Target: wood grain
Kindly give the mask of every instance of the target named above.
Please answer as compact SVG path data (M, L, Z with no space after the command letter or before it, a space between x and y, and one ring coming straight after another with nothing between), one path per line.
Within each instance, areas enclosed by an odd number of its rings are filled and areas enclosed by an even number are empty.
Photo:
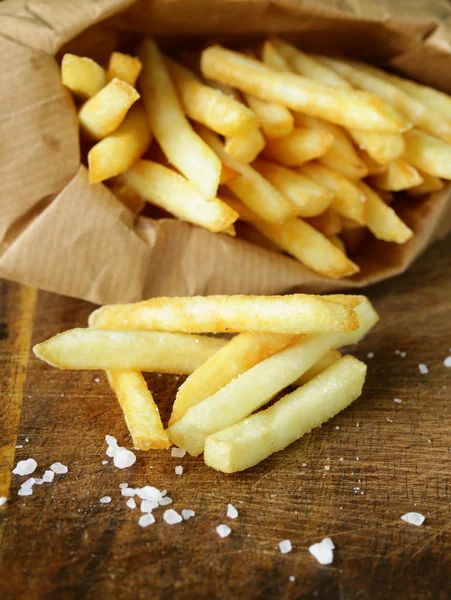
M208 469L199 458L172 459L169 452L139 453L135 467L122 471L101 463L105 458L104 434L114 434L122 444L130 445L120 412L102 373L57 371L29 356L18 439L15 461L32 456L38 461L38 473L58 459L69 467L68 475L56 476L53 484L36 487L32 497L17 497L20 478L13 477L8 502L0 511L4 532L0 553L0 598L129 599L341 598L429 598L450 598L450 406L451 372L442 362L451 352L451 239L433 246L408 273L367 291L382 316L381 323L353 353L367 362L369 370L364 396L326 425L247 472L229 477ZM197 516L184 523L171 527L160 520L145 530L137 527L138 513L127 508L118 487L121 482L142 486L146 483L167 489L176 509L192 508ZM84 302L39 292L32 338L33 344L67 328L84 325L92 307ZM1 345L3 420L7 395L20 393L15 375L17 346L8 341ZM165 418L169 417L170 405L181 379L169 376L148 375L148 382ZM323 568L308 554L308 545L330 535L336 546L334 564ZM1 297L3 321L10 325L18 318L13 307L17 286L4 283ZM399 519L407 511L418 511L427 516L423 527L410 526ZM219 539L214 528L222 522L231 525L232 533L227 539ZM287 538L293 542L293 552L281 556L277 543ZM233 522L225 516L228 501L237 507L241 515ZM99 498L107 494L113 499L110 505L100 505ZM10 454L15 435L9 432L6 445ZM418 363L428 364L429 375L419 373ZM178 463L186 468L181 478L173 472ZM403 359L395 350L408 353Z

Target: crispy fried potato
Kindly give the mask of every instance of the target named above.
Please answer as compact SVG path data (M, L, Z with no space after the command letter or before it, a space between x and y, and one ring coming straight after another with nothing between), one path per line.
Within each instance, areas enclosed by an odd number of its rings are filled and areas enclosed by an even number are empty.
M405 134L406 147L403 158L418 169L436 177L446 179L451 179L451 144L443 141L418 129L413 129Z
M340 215L332 208L329 208L321 214L317 216L307 219L307 222L312 226L318 231L328 238L328 237L336 235L340 233L342 228Z
M226 138L224 149L227 154L239 161L245 163L250 163L255 159L265 146L265 139L260 129L254 129L246 133L238 136Z
M400 159L397 159L388 164L388 167L386 171L378 175L372 176L370 180L371 185L382 190L391 191L398 191L414 187L421 184L423 179L419 172L411 165L404 160Z
M325 354L309 369L299 378L291 385L298 387L305 384L334 364L342 358L342 355L340 351L334 348L332 348Z
M268 140L263 150L263 155L285 166L291 167L295 167L322 156L326 154L332 146L334 139L333 135L329 132L324 130L316 130L296 127L291 133L282 138Z
M225 164L222 164L222 167L220 179L220 183L221 185L225 185L235 180L241 176L240 172L233 169Z
M263 43L261 55L261 59L264 64L271 69L275 71L282 72L287 72L291 71L290 66L284 57L275 47L271 41L267 40Z
M407 190L407 193L412 196L419 196L431 193L442 190L445 186L445 182L436 177L424 172L420 172L420 174L423 179L422 183Z
M83 99L87 99L98 93L106 85L106 74L104 69L96 62L90 58L78 56L67 53L63 56L61 65L62 83L67 88L75 95Z
M378 133L363 131L356 129L347 129L354 141L361 150L365 150L368 154L377 164L385 165L403 155L405 147L405 142L402 134L390 133Z
M134 87L142 69L142 64L139 58L118 52L113 52L110 57L108 68L106 75L107 81L111 81L112 79L117 78L128 83L130 85Z
M388 164L380 164L375 161L366 150L361 149L359 152L361 159L365 162L369 176L374 175L378 175L385 172L388 168Z
M285 107L281 105L263 100L249 94L244 95L247 104L257 116L260 122L263 132L267 138L277 138L286 136L294 129L294 118L290 111Z
M342 239L337 235L333 235L328 237L329 242L333 244L333 245L344 253L346 254L346 247Z

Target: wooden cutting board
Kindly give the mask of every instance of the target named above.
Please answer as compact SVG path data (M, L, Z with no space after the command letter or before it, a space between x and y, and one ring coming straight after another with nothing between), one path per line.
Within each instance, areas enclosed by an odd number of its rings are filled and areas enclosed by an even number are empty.
M227 476L206 468L201 457L174 459L169 451L140 453L134 467L122 471L105 464L105 434L114 434L122 445L131 445L120 411L102 373L57 371L34 358L30 346L68 328L85 326L91 304L6 283L1 284L0 329L1 343L0 494L9 498L0 510L0 598L128 599L171 598L450 598L450 527L451 371L442 363L451 352L451 238L432 247L407 274L367 290L381 316L381 322L354 353L370 366L363 397L329 423L246 473ZM197 515L185 523L169 526L157 512L157 522L144 530L138 526L139 509L129 510L118 486L125 481L131 486L153 485L169 492L175 509L192 508ZM68 466L68 474L55 476L54 483L35 486L33 496L18 497L21 478L10 474L16 461L31 457L38 461L38 476L56 460ZM165 418L181 378L153 375L147 379ZM329 535L336 545L334 563L321 567L308 552L309 545ZM422 527L414 527L399 518L411 510L427 516ZM214 529L222 522L231 526L231 536L221 540ZM282 556L277 543L286 538L292 540L293 552ZM236 521L226 518L227 503L232 503L240 512ZM175 476L174 467L180 463L184 468L183 476ZM430 373L420 374L418 364L425 363ZM113 502L103 506L99 501L106 494Z

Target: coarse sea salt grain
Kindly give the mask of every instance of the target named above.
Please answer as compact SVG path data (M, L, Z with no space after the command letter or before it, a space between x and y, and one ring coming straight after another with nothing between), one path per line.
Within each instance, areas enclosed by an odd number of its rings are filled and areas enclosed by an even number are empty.
M106 443L107 441L108 446L115 447L117 448L118 447L118 443L116 438L115 437L110 435L106 435L105 438Z
M230 535L231 531L231 528L227 525L223 524L216 526L216 531L218 535L222 538L224 538Z
M111 503L112 500L110 496L105 496L101 498L100 499L100 503L103 504L107 504Z
M181 512L182 516L184 520L188 520L190 518L195 516L195 512L193 510L187 509L183 509Z
M0 506L4 505L7 501L7 497L0 497Z
M35 483L35 479L33 478L29 478L23 483L22 483L21 487L18 492L19 497L20 496L28 496L33 494L33 486Z
M121 491L121 495L125 497L132 497L136 495L136 490L133 488L122 488Z
M182 517L178 512L173 509L166 509L163 515L163 519L167 524L171 525L179 523L183 521Z
M290 577L289 575L289 580L290 582L294 582L295 580L295 578L292 574Z
M162 497L159 501L159 505L161 506L165 506L170 504L172 503L172 499L170 497L166 496L167 497Z
M183 473L183 467L179 465L175 467L175 474L178 475L182 475Z
M427 365L422 363L418 365L419 371L422 374L428 374L429 370L427 366Z
M68 467L59 462L58 462L51 464L50 469L56 474L64 474L68 472Z
M131 509L135 509L136 507L136 500L135 502L134 498L129 498L126 503L127 506Z
M161 493L157 488L148 485L141 488L136 488L135 492L137 496L143 500L156 501L157 505L161 497Z
M128 487L128 483L120 483L119 486L120 489L124 489Z
M335 547L333 541L329 538L324 538L321 542L314 544L309 547L309 551L321 565L327 565L333 563L333 550Z
M52 470L46 470L42 478L45 483L50 483L53 481L55 474Z
M174 457L178 458L182 458L186 455L186 451L183 449L176 447L172 447L171 450L171 456Z
M23 460L18 462L12 473L17 475L22 476L28 475L33 473L37 467L37 463L34 459L30 458L29 459Z
M421 526L425 520L425 516L419 513L415 512L409 512L400 517L402 518L401 519L407 523L417 526Z
M115 449L113 458L114 466L121 469L127 468L133 465L136 461L136 455L131 451L123 447L119 447Z
M290 540L287 539L285 540L280 541L278 545L281 553L284 554L291 552L292 548L292 544Z
M227 509L227 517L234 519L236 519L237 518L239 514L237 509L231 504L229 502Z
M400 404L402 403L402 399L398 398L394 398L393 401L396 403Z
M102 465L107 465L108 463L108 461L107 460L103 460L101 461Z
M141 511L142 512L146 513L151 512L156 508L159 506L157 501L151 500L142 500L140 507Z
M140 517L138 522L141 527L146 527L154 523L155 523L155 518L152 513L146 513Z
M451 355L444 359L444 366L448 368L451 368Z
M374 356L374 352L368 352L367 354L367 358L372 359L370 358L374 358L375 354Z

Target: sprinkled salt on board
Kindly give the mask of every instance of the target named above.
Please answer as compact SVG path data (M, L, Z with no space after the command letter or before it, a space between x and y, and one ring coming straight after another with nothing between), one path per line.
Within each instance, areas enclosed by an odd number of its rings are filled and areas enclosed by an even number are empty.
M99 383L100 382L100 378L99 377L95 377L94 380L95 383Z
M171 456L175 458L182 458L186 455L186 451L183 449L176 447L172 447L171 450Z
M107 460L103 460L101 461L102 465L107 465L108 463L108 461Z
M137 496L143 500L155 501L158 504L161 497L161 493L157 488L148 485L141 488L136 488L135 492Z
M35 482L35 479L31 477L31 478L27 479L24 483L22 483L21 487L18 492L19 497L20 496L28 496L33 494L33 486Z
M56 474L64 474L68 472L68 467L59 462L58 462L51 464L50 469Z
M45 483L51 483L54 479L55 473L51 470L46 470L42 478Z
M429 370L426 364L421 363L421 364L418 365L419 371L422 374L428 374L429 372Z
M175 474L179 476L183 474L183 467L179 465L175 467Z
M237 518L239 514L237 509L231 504L229 502L227 509L227 517L234 519L236 519Z
M128 483L120 483L119 486L120 489L124 489L128 487Z
M231 529L228 525L222 524L221 524L216 527L216 531L218 535L222 538L224 538L230 535L231 531Z
M159 506L158 502L154 500L143 500L140 506L141 512L145 512L146 513L151 512L156 508Z
M181 512L182 516L184 520L188 520L190 518L195 516L195 512L193 510L189 509L183 509Z
M167 497L164 497L159 500L159 504L160 506L164 506L168 505L172 503L172 499L170 497L166 496Z
M447 357L446 357L444 361L444 366L448 368L451 368L451 355Z
M24 447L23 444L19 444L14 447L17 449L22 449Z
M183 521L182 517L178 512L173 509L166 509L163 515L163 519L167 524L171 525L179 523Z
M146 513L139 518L138 524L143 528L155 523L155 518L152 513Z
M18 462L12 473L17 475L22 476L28 475L33 473L37 467L37 463L34 459L30 458L29 459L23 460Z
M402 399L398 398L394 398L393 401L398 404L401 404L402 403Z
M314 544L309 547L309 551L321 565L327 565L333 563L333 550L335 546L330 538L324 538L321 542Z
M400 517L402 518L401 519L407 523L417 526L421 526L425 520L425 516L419 513L415 512L409 512Z
M136 490L132 488L122 488L121 491L122 496L127 497L132 497L136 495Z
M115 449L113 458L114 466L121 469L127 468L133 465L136 461L136 455L131 451L123 447L119 447Z
M367 358L371 359L374 358L375 355L374 352L368 352L367 354Z
M101 498L100 499L100 503L103 504L107 504L111 503L112 500L110 496L105 496Z
M292 548L292 544L290 540L287 539L285 540L280 541L278 545L281 553L284 554L291 552Z
M129 498L126 503L127 506L131 509L135 509L136 507L136 500L135 502L134 498Z
M290 577L289 575L289 580L290 582L294 582L295 580L295 576L291 575Z
M3 497L5 496L1 497L0 498L0 506L3 506L7 501L7 497Z

